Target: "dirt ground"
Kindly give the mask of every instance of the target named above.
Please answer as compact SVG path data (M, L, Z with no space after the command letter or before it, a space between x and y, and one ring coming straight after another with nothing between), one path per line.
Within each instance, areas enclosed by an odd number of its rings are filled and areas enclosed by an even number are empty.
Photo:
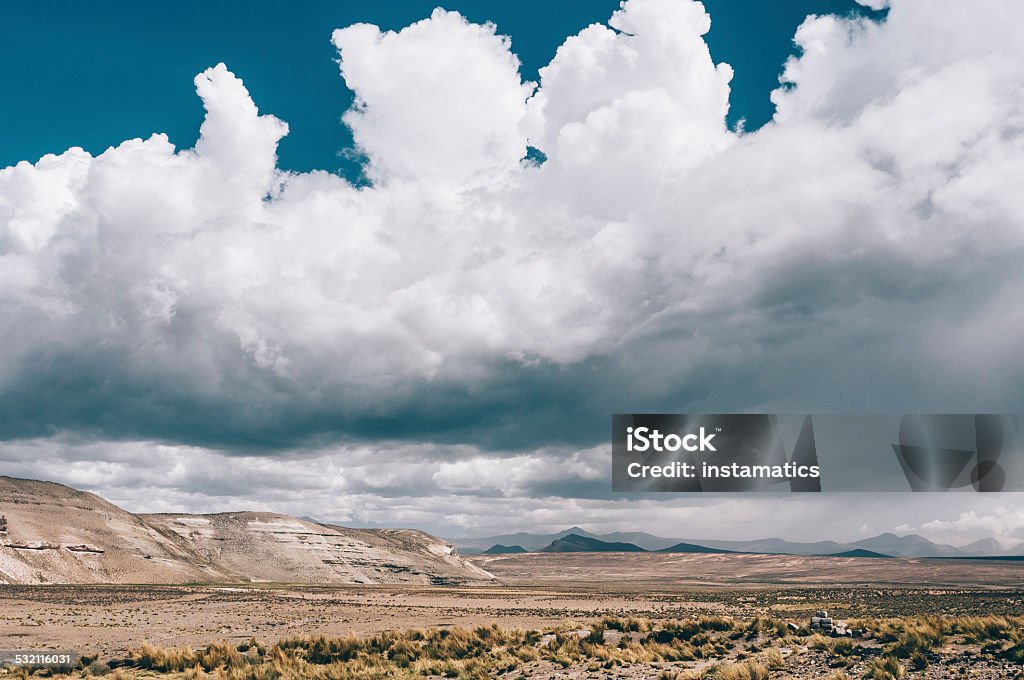
M1024 571L1019 564L996 562L725 555L582 554L531 554L473 558L475 563L496 575L500 583L483 586L327 586L252 584L229 586L0 586L0 649L67 649L113 657L145 641L164 646L201 645L216 639L273 641L305 633L339 636L412 628L490 624L528 629L575 620L583 622L607 615L665 618L707 614L740 617L767 615L799 621L820 607L830 609L837 617L914 615L1017 614L1024 612Z
M1024 588L1024 563L993 560L899 559L747 554L610 553L527 553L512 555L471 556L472 561L508 584L573 584L641 592L685 586L708 588L846 585L850 587L922 587L987 589Z

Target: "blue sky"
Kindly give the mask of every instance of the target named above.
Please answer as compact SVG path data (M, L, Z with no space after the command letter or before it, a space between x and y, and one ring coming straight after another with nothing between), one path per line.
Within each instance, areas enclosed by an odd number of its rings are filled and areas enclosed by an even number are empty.
M359 2L351 0L307 0L298 9L267 0L155 3L115 0L92 3L61 0L43 3L0 3L0 77L4 104L0 113L0 168L78 145L95 154L128 138L165 132L180 149L194 144L204 111L193 94L192 77L204 69L222 61L243 80L261 109L289 123L291 131L279 146L280 167L298 171L324 169L352 176L358 169L338 151L351 147L352 138L339 119L353 99L339 75L330 31L357 22L369 22L394 31L425 17L440 3L430 0ZM789 0L780 3L757 0L708 0L705 4L713 20L708 40L714 60L731 64L737 72L732 82L730 124L746 118L748 130L762 125L774 112L767 95L777 87L784 60L795 51L792 38L797 25L810 13L871 13L851 0ZM475 22L491 21L513 41L513 49L523 62L523 78L534 79L564 39L592 22L604 22L618 5L618 0L544 0L488 1L454 0L439 6L459 11Z

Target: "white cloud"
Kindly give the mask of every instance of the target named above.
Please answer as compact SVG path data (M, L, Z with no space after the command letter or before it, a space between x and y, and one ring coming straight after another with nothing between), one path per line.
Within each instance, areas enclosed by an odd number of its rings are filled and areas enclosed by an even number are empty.
M1024 510L1010 505L1005 505L1001 507L989 508L982 511L974 509L962 512L954 519L938 519L924 523L921 528L939 535L955 538L968 537L972 539L980 537L994 537L998 539L1024 539Z
M642 210L666 189L680 181L684 172L729 146L733 139L725 124L732 70L728 64L715 65L702 36L710 29L710 19L700 3L650 0L629 3L613 15L607 26L593 24L561 45L551 63L540 70L541 88L530 100L526 125L531 142L548 155L549 162L533 176L535 192L544 194L547 200L568 204L574 213L608 219L624 219Z
M349 445L281 452L273 456L242 456L213 449L146 442L82 441L66 435L0 444L0 468L7 475L50 480L93 492L133 512L216 512L262 510L350 523L416 527L449 537L525 531L554 532L576 524L592 531L640 531L684 539L751 539L778 536L793 540L851 541L888 531L926 534L930 539L960 544L991 535L1010 545L1024 536L1024 518L1005 494L939 493L906 494L878 493L838 494L657 494L624 498L611 495L607 476L610 454L605 446L581 451L558 449L489 454L476 448L379 442L373 446ZM830 522L808 521L816 517L830 517Z
M605 445L586 450L573 452L540 450L510 457L476 456L441 463L433 478L440 488L452 493L508 496L515 497L536 493L538 489L546 490L541 495L557 494L571 496L572 490L584 485L594 485L600 488L603 496L610 487L607 480L611 457L610 448Z
M1002 2L984 13L951 0L893 3L886 22L810 17L796 33L804 54L787 64L775 122L750 135L726 129L730 68L714 62L703 40L709 19L697 3L629 0L607 26L594 25L566 41L535 87L521 81L509 41L444 10L397 33L361 24L335 32L343 77L356 93L358 106L346 115L375 185L361 189L327 173L286 174L275 169L276 144L288 127L257 109L239 79L218 65L195 81L208 114L196 149L177 151L163 135L128 141L95 157L77 149L0 171L0 394L6 437L60 427L107 430L192 443L194 438L289 429L297 440L364 418L441 420L421 411L459 394L458 410L488 398L519 405L535 401L538 374L574 371L598 418L617 408L795 408L1020 410L1021 274L1024 160L1024 46L1018 32L1024 5ZM549 155L541 167L520 163L528 142ZM596 358L612 367L584 377ZM450 480L488 473L452 469Z
M433 185L448 184L453 192L487 186L505 180L516 171L526 151L526 138L519 130L533 83L521 83L518 58L510 51L509 39L496 35L495 26L469 24L461 15L438 8L430 17L398 32L381 32L375 25L359 24L335 31L332 39L341 56L341 71L348 86L356 93L356 104L344 117L360 147L369 157L368 176L378 184L404 180L419 183L426 179Z

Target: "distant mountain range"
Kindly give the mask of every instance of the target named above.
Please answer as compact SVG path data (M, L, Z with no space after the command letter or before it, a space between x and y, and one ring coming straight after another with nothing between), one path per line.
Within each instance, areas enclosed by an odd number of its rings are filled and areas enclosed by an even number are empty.
M521 546L516 545L512 546L507 546L499 544L495 544L481 554L493 555L498 554L515 554L528 552Z
M570 534L562 538L553 540L551 544L538 550L537 552L645 552L645 549L630 543L620 542L609 542L574 534Z
M847 557L870 558L892 558L893 556L863 549L854 549L851 550L833 554L829 556L836 557Z
M703 546L685 542L681 542L667 548L662 548L657 552L672 553L697 553L720 554L735 554L735 551L728 550Z
M854 557L964 558L1022 556L1021 545L1006 548L994 539L983 539L959 548L933 542L915 533L902 536L888 533L847 543L829 541L797 542L774 538L747 540L711 540L668 538L640 532L617 532L602 534L591 533L576 525L561 532L550 534L519 533L475 538L454 539L450 541L464 554L473 554L508 546L514 546L528 552L570 552L647 551L709 553L744 553L810 555ZM616 550L608 545L624 546Z

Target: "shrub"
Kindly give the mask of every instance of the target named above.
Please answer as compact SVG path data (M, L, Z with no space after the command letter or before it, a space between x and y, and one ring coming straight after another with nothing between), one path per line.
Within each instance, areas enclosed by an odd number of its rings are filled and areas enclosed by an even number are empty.
M865 670L865 678L872 680L901 680L907 672L898 659L892 656L885 655L872 660L867 666Z
M161 672L181 672L196 665L199 661L193 649L185 648L160 648L145 642L140 648L129 651L129 659L132 664L143 669Z
M713 677L723 680L766 680L770 677L769 669L764 665L758 662L746 661L748 662L733 664L728 664L716 667Z
M609 616L602 619L600 623L608 629L615 630L622 632L645 632L651 629L652 623L649 619L645 619L634 617L613 617Z
M831 656L849 657L857 651L857 648L849 638L845 638L831 639L819 634L814 634L807 645L812 649L824 651Z
M941 621L933 618L928 618L906 624L905 628L896 634L895 644L890 647L889 652L900 658L908 658L922 655L927 656L932 649L942 644L944 637L944 631Z
M758 616L753 619L746 627L746 632L748 637L752 637L764 633L778 637L785 637L790 633L786 622L774 618Z
M981 643L992 641L1001 641L1007 639L1015 627L1020 628L1020 621L1015 622L1006 617L996 616L973 616L969 617L958 617L953 622L953 630L964 635L967 641Z
M779 649L774 647L768 649L763 656L764 661L771 670L779 670L785 666L785 659Z
M591 625L589 633L586 640L592 644L604 644L604 634L607 629L605 625L601 622L596 623Z

